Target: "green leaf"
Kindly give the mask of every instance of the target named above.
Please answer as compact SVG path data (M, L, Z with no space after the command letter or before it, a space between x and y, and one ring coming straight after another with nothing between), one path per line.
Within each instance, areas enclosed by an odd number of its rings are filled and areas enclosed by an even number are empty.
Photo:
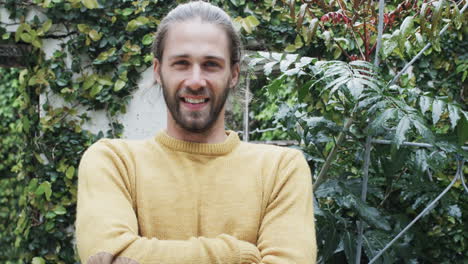
M340 87L350 81L350 77L346 75L344 75L340 77L335 79L329 83L327 85L324 90L326 90L331 89L329 94L330 94L331 97Z
M132 14L134 12L134 8L125 8L122 12L121 14L124 16L128 16Z
M431 35L433 38L437 38L439 34L439 24L441 20L441 16L443 11L443 9L445 2L444 0L442 0L434 2L434 6L435 6L432 16L431 23Z
M31 43L34 47L39 48L39 49L42 48L42 41L40 39L36 38L34 38Z
M23 116L21 120L22 122L23 128L23 132L24 130L27 134L29 131L31 126L30 125L30 121L28 117L27 116Z
M424 3L421 5L421 9L419 15L419 21L421 34L426 34L426 25L425 27L426 19L426 12L428 7L428 3Z
M338 247L340 243L340 235L337 229L332 226L327 230L331 230L327 233L327 236L325 240L324 238L324 244L321 253L322 259L326 260L332 256Z
M296 48L297 49L301 48L303 46L303 42L301 37L299 34L297 35L296 36L294 45Z
M386 231L390 231L391 229L390 225L387 220L383 217L377 209L368 205L363 202L353 194L349 194L341 197L337 197L337 203L344 207L349 209L353 209L360 217L370 225L375 227Z
M92 89L91 88L90 96L94 98L96 95L100 93L103 87L102 85L94 85Z
M350 231L345 231L342 239L345 253L348 263L354 263L356 258L356 249L355 251L356 245L356 239L353 233L349 232Z
M297 49L295 45L291 44L290 44L283 50L286 52L295 52Z
M11 33L9 32L2 34L2 39L5 40L9 39L11 35Z
M434 137L430 129L426 126L421 118L414 116L413 115L411 119L412 121L414 126L418 131L421 136L427 141L432 142L434 141Z
M442 113L445 105L444 101L435 99L433 102L432 109L432 114L433 124L436 124L439 120Z
M275 79L271 84L267 86L269 93L275 95L278 93L279 87L283 84L286 77L285 75L281 75L281 76Z
M100 84L105 86L109 86L113 85L112 80L111 82L111 77L107 76L103 76L99 78L98 77L97 82Z
M44 8L48 8L50 6L51 2L51 0L44 0L43 4L42 2L42 7Z
M41 164L45 165L47 163L42 159L41 155L35 152L34 155L37 161Z
M45 33L49 31L52 25L52 20L48 19L50 20L48 20L42 25L41 29L43 33Z
M114 55L116 51L116 48L112 48L108 50L100 53L94 62L95 64L99 64L105 61L110 57Z
M301 103L305 98L309 92L309 90L314 82L316 81L314 80L309 80L309 81L305 83L305 84L298 88L298 98Z
M388 108L390 109L387 109L378 116L370 125L370 131L372 134L374 133L381 128L385 124L387 120L394 117L396 113L397 110L393 108Z
M49 219L56 217L56 214L54 212L50 211L48 211L45 215L46 218Z
M371 73L379 71L378 70L378 68L373 65L373 64L366 61L361 60L357 60L349 62L349 65L354 66L361 67L356 70L361 71L363 70L360 68L364 68L367 69L371 71ZM375 73L374 74L375 76Z
M66 214L67 211L66 210L63 206L59 205L55 207L53 211L56 215L62 215Z
M147 24L148 22L149 24L149 20L147 17L141 16L136 19L131 20L127 25L126 30L127 31L131 32L136 30L139 27Z
M270 53L268 52L258 51L260 52L257 52L258 55L266 59L269 59L270 57Z
M298 56L298 54L287 54L286 58L280 62L280 70L281 72L285 72L291 64L295 62Z
M264 66L264 72L266 76L270 75L272 71L274 66L278 63L277 61L273 61L273 62L266 63Z
M32 41L32 36L28 33L22 33L20 36L22 41L26 42L27 43L31 43Z
M373 105L382 99L382 96L379 95L375 96L369 97L365 99L360 101L358 106L358 110L365 108L370 105L373 104Z
M364 86L363 85L361 81L360 83L360 80L353 78L347 83L347 87L354 99L357 100L359 99L363 91Z
M333 50L333 58L336 60L337 59L341 56L342 52L342 51L337 44L333 44L332 48Z
M340 131L340 127L335 123L323 117L308 117L303 119L307 124L307 128L309 131L309 133L315 134L321 132L328 130L328 131L332 131L336 132Z
M424 114L428 109L429 111L430 106L432 102L432 98L431 98L427 96L421 96L420 99L419 103L421 111Z
M271 53L272 59L273 59L279 62L280 61L283 59L283 54L281 53L273 52Z
M245 2L245 0L230 0L230 1L233 5L237 7L244 4Z
M102 38L102 34L93 29L94 30L89 31L89 33L88 33L90 37L93 41L98 41Z
M459 112L459 108L452 104L448 104L449 117L451 122L452 128L453 130L456 127L457 123L460 118ZM468 134L468 131L467 132Z
M21 38L21 36L24 30L24 24L22 23L17 29L15 33L15 42L18 42Z
M265 60L264 58L253 58L249 60L248 68L249 66L249 68L253 68L259 63Z
M35 194L38 195L46 194L45 195L47 200L51 200L50 199L52 193L51 186L50 182L46 181L43 181L36 190Z
M86 34L90 31L90 27L86 24L78 24L77 26L78 30L82 33L86 33Z
M68 179L72 179L74 176L75 172L75 168L73 166L69 166L67 170L66 171L66 176Z
M34 257L32 260L31 264L44 264L46 263L44 259L41 257Z
M459 30L460 30L463 24L463 15L460 11L457 4L453 4L454 8L453 13L454 11L454 16L453 21L456 29Z
M406 40L404 43L405 48L405 52L409 55L410 55L414 54L412 52L413 50L413 46L409 40Z
M405 18L400 27L400 30L403 36L408 36L413 28L414 21L412 16L409 16Z
M386 58L392 54L392 53L398 45L398 41L397 40L394 36L388 34L384 34L386 35L386 38L382 38L382 48L381 50L383 58Z
M83 89L87 90L88 89L92 87L95 83L98 77L96 74L93 74L87 78L86 79L83 85Z
M318 18L313 18L310 23L309 27L307 29L307 35L306 33L307 38L306 41L308 45L311 41L312 41L316 34L319 22Z
M393 141L393 142L396 146L397 149L399 149L400 145L405 141L406 137L406 133L410 127L410 119L406 114L400 121L398 124Z
M126 82L120 79L118 79L114 85L114 86L113 90L117 92L118 91L119 91L123 88L125 87L126 83Z
M363 236L363 244L364 250L368 258L371 259L377 255L379 251L385 247L391 240L391 234L377 230L371 230L366 232ZM388 251L384 252L380 259L376 260L376 264L382 264L380 263L387 264L394 263L394 262Z
M244 20L249 27L249 28L253 29L254 28L260 24L260 21L254 16L251 15L245 18L244 19Z
M468 128L468 122L466 118L464 116L458 123L456 128L457 140L458 145L462 146L463 145L468 141L468 132L467 134Z
M143 37L142 42L143 45L149 45L153 43L154 35L152 33L148 33L150 34L147 34Z
M416 151L415 158L415 163L418 170L422 173L426 171L428 167L427 158L427 154L425 150L424 149L420 149Z
M97 0L81 0L82 3L86 8L90 9L94 9L99 7Z
M426 43L425 44L424 38L418 31L417 33L416 31L415 36L417 42L417 46L420 47L424 47Z

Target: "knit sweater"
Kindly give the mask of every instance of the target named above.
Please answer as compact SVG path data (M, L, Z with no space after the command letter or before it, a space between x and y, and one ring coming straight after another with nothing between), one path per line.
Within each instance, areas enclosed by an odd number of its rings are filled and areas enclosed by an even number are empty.
M237 134L228 130L226 139L223 143L207 144L181 141L171 137L164 132L159 132L155 138L144 140L101 139L87 150L81 159L79 170L76 230L77 248L82 263L93 264L121 263L138 264L179 264L198 263L249 264L254 263L277 264L315 264L316 252L311 176L309 168L301 152L297 150L274 146L241 142Z

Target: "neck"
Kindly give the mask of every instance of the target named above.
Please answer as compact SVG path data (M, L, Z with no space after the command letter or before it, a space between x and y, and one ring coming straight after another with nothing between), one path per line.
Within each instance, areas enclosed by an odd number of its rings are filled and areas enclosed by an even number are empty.
M224 121L224 110L223 113L220 113L219 118L211 128L206 131L202 132L194 132L188 131L178 125L172 117L170 113L168 112L166 133L170 136L176 139L190 142L203 143L220 143L225 141L227 137L225 132Z

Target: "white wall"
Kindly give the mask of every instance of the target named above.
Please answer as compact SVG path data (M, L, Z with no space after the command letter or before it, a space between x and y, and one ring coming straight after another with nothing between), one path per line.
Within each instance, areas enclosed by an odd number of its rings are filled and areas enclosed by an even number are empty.
M127 107L127 112L117 117L117 120L121 122L124 126L123 137L130 139L140 139L154 136L156 132L164 128L166 124L166 110L164 100L159 88L153 86L153 80L152 69L150 66L142 75L138 85L139 88L133 93L133 98ZM99 111L87 112L91 120L83 125L84 129L89 130L94 133L101 131L106 132L109 128L109 120L106 111ZM71 106L71 104L64 101L61 97L54 94L49 90L40 95L40 103L42 104L48 100L50 105L54 107ZM67 40L44 39L43 44L43 48L46 58L50 58L55 51L60 49L60 43ZM9 24L15 22L8 19L8 13L4 8L0 8L0 22ZM12 25L7 27L7 31L14 33L19 25ZM36 14L31 11L25 20L28 21ZM77 110L79 114L85 112L85 108L79 106ZM71 64L70 55L65 61L69 68ZM42 19L46 20L42 14L37 14ZM41 117L45 113L40 113ZM55 30L61 30L56 28Z

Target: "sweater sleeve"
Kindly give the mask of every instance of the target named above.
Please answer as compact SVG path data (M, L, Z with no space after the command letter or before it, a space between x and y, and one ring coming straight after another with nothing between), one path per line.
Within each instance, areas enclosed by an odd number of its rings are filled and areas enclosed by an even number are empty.
M268 264L315 264L317 252L313 207L312 186L310 169L302 154L298 151L288 151L288 157L284 157L279 165L279 169L271 191L265 213L260 226L259 235L257 245L262 254L262 259L261 263Z
M226 234L221 234L215 238L193 237L187 240L160 240L156 238L147 238L139 235L139 227L135 207L133 189L134 180L127 173L129 161L122 157L122 153L118 153L107 140L101 140L89 148L82 157L79 168L77 203L76 234L78 253L83 264L138 264L149 263L153 264L218 263L247 264L260 262L260 253L255 245Z

